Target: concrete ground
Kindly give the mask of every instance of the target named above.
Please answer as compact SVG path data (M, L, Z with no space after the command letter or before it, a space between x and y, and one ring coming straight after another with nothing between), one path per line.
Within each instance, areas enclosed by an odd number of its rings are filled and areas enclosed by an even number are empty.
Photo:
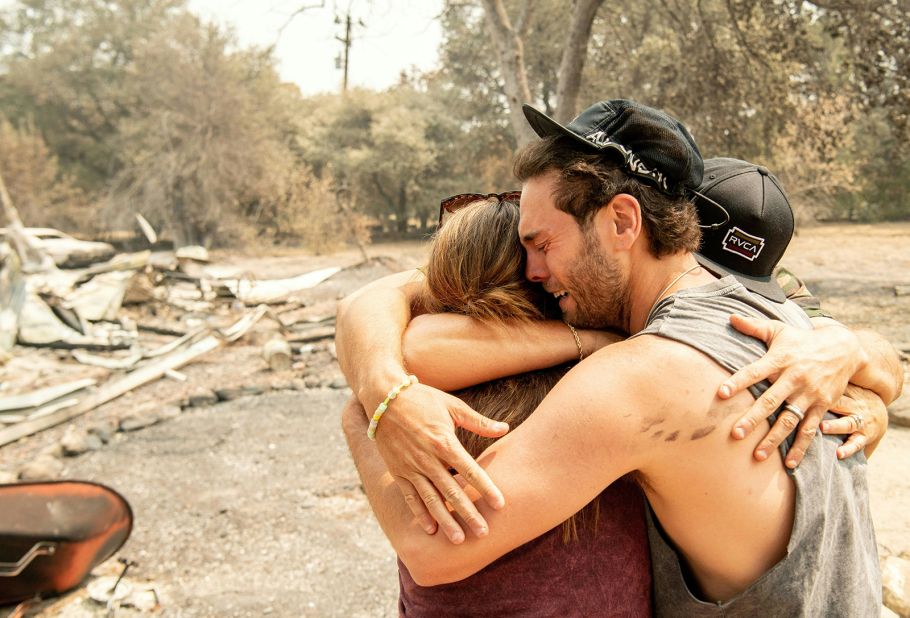
M321 616L371 617L396 615L397 575L394 554L371 515L339 429L338 412L349 394L348 390L318 389L306 391L275 392L203 408L190 408L175 419L131 434L121 434L104 449L69 461L66 477L102 482L120 491L130 501L136 516L133 535L118 555L139 562L128 574L129 582L152 584L159 595L162 615L185 617L263 616ZM105 616L102 606L87 599L84 588L48 606L40 615ZM116 615L132 615L132 610L121 609Z

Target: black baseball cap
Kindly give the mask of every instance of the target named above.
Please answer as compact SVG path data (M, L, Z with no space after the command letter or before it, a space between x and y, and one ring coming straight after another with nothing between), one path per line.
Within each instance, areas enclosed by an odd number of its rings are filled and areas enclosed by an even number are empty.
M682 195L686 189L694 189L701 183L703 174L703 160L694 139L681 122L663 112L630 100L616 99L597 102L583 111L573 120L564 126L529 105L523 105L524 114L534 131L541 137L564 135L574 140L586 149L601 152L614 152L621 157L628 172L636 176L650 180L664 192L673 195Z
M794 216L787 197L778 179L762 166L731 158L715 158L704 161L704 179L697 191L694 201L703 229L701 246L695 257L704 267L720 276L733 275L748 289L776 302L785 302L786 296L773 275L773 271L786 250L794 232ZM718 204L730 214L728 220L721 225L710 225L718 216Z

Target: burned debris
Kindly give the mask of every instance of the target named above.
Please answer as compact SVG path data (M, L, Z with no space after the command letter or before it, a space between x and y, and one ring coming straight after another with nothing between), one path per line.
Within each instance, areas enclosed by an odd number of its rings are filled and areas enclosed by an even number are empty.
M317 355L327 367L333 360L335 298L330 295L318 302L300 297L303 291L315 288L342 269L332 266L286 278L260 279L245 271L212 262L206 248L192 246L170 251L144 251L116 254L97 252L95 261L80 261L80 268L59 268L73 262L62 255L50 256L43 245L19 222L17 212L0 186L7 224L0 241L0 446L71 421L142 386L161 380L173 382L184 396L114 420L113 431L131 431L160 421L167 411L258 394L269 388L343 387L334 374L315 378L301 372ZM241 339L257 348L254 371L276 379L234 381L190 379L181 369L202 359L217 365L219 353ZM98 448L109 439L109 430L93 427L68 428L65 437L51 455L73 455ZM59 472L59 466L39 466L33 471L24 464L15 476L41 477ZM157 241L157 234L144 218L138 222L149 243Z

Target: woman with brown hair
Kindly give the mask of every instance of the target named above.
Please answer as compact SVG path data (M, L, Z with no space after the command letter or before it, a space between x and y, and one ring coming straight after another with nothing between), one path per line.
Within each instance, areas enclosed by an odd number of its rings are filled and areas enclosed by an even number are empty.
M400 614L408 616L599 615L650 616L650 570L642 496L635 483L622 479L609 487L589 505L561 525L509 553L472 576L455 583L429 587L418 586L400 560ZM525 254L518 239L518 194L498 196L457 196L442 204L453 212L443 220L433 240L417 310L425 312L460 314L493 326L558 318L559 313L551 298L524 278ZM495 380L453 392L481 414L514 428L526 419L571 365L562 365ZM477 457L495 440L459 429L458 436L471 456ZM419 375L421 367L412 367Z

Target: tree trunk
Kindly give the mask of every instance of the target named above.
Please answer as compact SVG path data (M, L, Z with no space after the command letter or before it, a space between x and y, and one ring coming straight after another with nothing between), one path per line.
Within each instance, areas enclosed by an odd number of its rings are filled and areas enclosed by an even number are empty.
M344 215L344 221L348 229L347 232L349 237L357 246L362 256L364 262L368 262L369 258L365 243L358 232L356 221L356 215L350 203L351 198L351 194L344 181L342 186L335 191L336 204L338 208Z
M536 138L521 109L523 103L532 102L524 59L522 37L528 20L529 0L523 6L523 13L517 25L513 26L501 0L483 0L486 20L494 40L503 80L504 90L509 104L510 122L519 148ZM565 123L577 113L577 101L594 18L605 0L573 0L569 29L566 34L558 75L555 120Z
M531 97L524 60L523 45L521 34L512 24L501 0L483 0L487 24L494 40L504 83L504 89L509 104L510 120L515 138L519 147L531 142L536 136L525 118L521 108L523 103L531 103Z
M398 208L397 221L397 231L402 235L406 233L408 228L408 213L407 190L404 184L399 186Z
M594 19L604 0L573 0L570 27L566 37L558 74L557 95L557 104L554 119L562 124L570 121L578 112L578 96Z
M173 181L171 189L170 199L171 203L171 224L175 237L175 248L197 244L196 229L191 220L192 219L191 212L185 200L186 194L184 190L184 179L178 178Z

